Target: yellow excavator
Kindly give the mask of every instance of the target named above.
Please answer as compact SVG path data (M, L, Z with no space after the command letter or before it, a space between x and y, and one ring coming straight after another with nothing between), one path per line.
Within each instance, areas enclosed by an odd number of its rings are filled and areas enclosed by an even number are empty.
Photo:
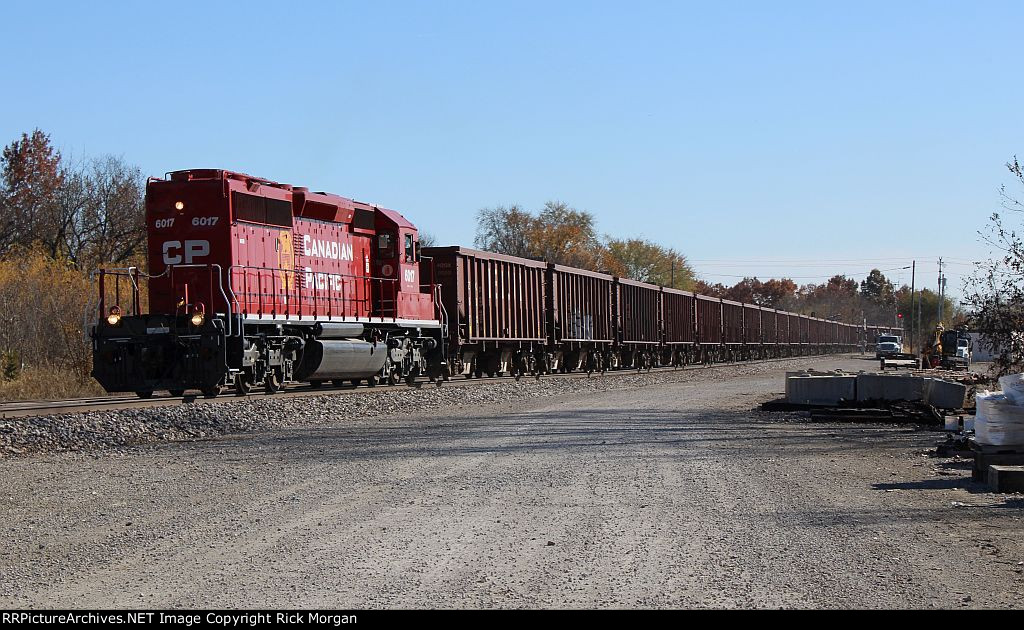
M942 352L942 338L944 331L944 327L941 322L936 325L933 334L927 343L923 344L921 353L922 357L921 364L923 368L937 368L941 364Z
M936 327L930 340L922 349L922 367L929 368L940 368L955 370L961 369L965 370L969 369L971 352L971 341L968 334L964 331L956 329L945 330L941 321Z

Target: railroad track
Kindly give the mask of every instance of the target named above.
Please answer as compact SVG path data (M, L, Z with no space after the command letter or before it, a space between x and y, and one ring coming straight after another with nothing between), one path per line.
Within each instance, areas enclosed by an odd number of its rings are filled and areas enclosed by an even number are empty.
M184 404L217 404L241 400L230 391L210 400L196 393L175 397L165 394L155 394L151 399L140 399L130 394L121 394L108 396L47 401L43 400L23 401L0 403L0 418L14 418L133 408L163 407ZM284 398L320 395L350 395L410 387L401 383L395 386L378 385L372 388L365 385L315 388L308 385L292 385L284 390L271 395L255 389L247 397L265 397ZM687 370L691 371L716 367L748 365L804 359L815 360L828 357L861 358L871 363L878 363L872 356L855 354L801 356L718 363L707 365L688 365L680 368L666 367L651 368L650 372L654 373ZM458 376L444 383L443 387L467 387L476 385L514 380L513 376L487 377L476 379L468 379ZM602 375L596 373L589 378L606 378L637 374L636 369L610 371ZM577 371L572 373L543 375L542 379L588 378L586 373ZM411 387L435 387L424 378ZM533 379L525 375L522 379Z

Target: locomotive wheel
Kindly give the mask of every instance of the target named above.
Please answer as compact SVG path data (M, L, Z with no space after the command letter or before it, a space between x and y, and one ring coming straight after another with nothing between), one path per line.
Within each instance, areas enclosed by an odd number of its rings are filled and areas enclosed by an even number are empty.
M388 385L393 386L398 385L400 378L397 369L392 368L390 372L388 373L386 381Z
M413 367L407 374L405 377L405 381L407 385L414 385L417 377L419 374L419 370L417 367Z
M150 390L151 391L136 391L136 396L141 399L149 399L153 397L154 392Z
M239 373L235 375L233 382L236 396L244 396L248 394L251 388L252 383L244 373Z
M266 394L274 394L281 390L281 376L277 368L270 368L267 372L264 378L264 388Z
M172 390L168 390L168 393L173 397L179 397L183 396L185 390L183 389L174 389Z
M201 391L204 397L209 399L216 398L223 391L220 385L202 389Z

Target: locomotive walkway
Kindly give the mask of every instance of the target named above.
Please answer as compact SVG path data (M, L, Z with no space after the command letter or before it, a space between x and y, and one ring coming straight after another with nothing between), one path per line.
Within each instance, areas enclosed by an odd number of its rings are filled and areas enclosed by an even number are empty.
M781 391L784 365L770 363L717 378L668 380L656 385L444 411L339 421L329 426L265 431L198 442L151 445L105 455L37 455L0 461L8 507L0 516L9 543L0 548L0 606L299 607L780 607L1020 607L1024 553L1020 498L989 494L971 481L967 464L929 458L938 434L906 426L810 423L793 415L753 412L755 405ZM815 368L864 368L865 361L837 357L805 360Z

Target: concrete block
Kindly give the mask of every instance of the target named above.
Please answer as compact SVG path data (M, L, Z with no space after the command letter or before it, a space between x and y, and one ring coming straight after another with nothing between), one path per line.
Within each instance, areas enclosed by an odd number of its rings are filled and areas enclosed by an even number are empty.
M924 385L924 401L939 409L957 409L964 407L966 388L964 384L933 378L926 377Z
M816 376L807 375L803 376L793 376L786 379L786 386L787 402L794 404L808 404L813 405L836 406L842 402L855 400L856 394L856 376Z
M988 466L988 477L987 481L991 490L995 492L1024 492L1024 466L994 465Z
M972 478L976 481L987 482L989 468L994 465L1003 466L1024 466L1024 453L988 453L974 452L974 463L972 469Z
M924 399L924 381L921 377L901 375L867 374L861 374L856 377L856 398L857 402L878 401L920 401Z

